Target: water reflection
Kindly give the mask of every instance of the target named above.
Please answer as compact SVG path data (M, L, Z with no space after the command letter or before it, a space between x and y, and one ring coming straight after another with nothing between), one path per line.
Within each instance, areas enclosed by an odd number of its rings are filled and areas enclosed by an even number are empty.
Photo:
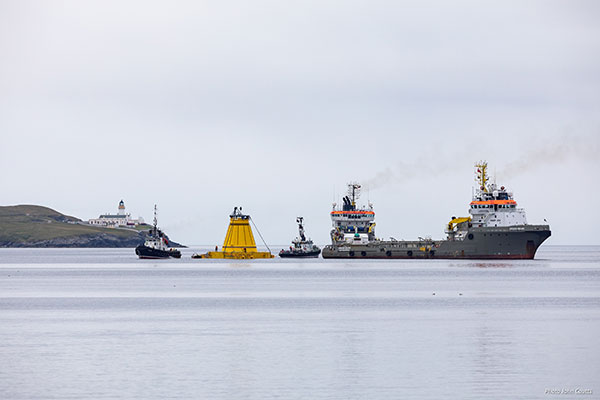
M516 265L510 263L498 262L475 262L471 263L464 265L468 267L481 268L508 268L513 267Z
M192 265L117 263L108 249L106 264L30 263L30 256L0 266L0 355L5 367L0 374L0 398L109 398L312 399L459 399L506 398L547 399L543 389L565 386L597 389L600 366L598 335L600 324L600 251L582 261L561 262L565 254L556 255L558 261L446 261L438 260L335 263L319 260L318 268L306 268L304 264L206 263ZM83 261L92 257L84 250ZM67 260L78 259L70 252Z
M514 393L510 385L521 387L516 380L528 379L521 374L517 375L517 371L523 372L517 362L518 357L515 353L515 329L509 325L499 324L495 320L495 315L486 311L474 312L474 318L477 322L474 330L472 364L473 392L481 395L496 393L500 385L508 398L516 398L524 393Z

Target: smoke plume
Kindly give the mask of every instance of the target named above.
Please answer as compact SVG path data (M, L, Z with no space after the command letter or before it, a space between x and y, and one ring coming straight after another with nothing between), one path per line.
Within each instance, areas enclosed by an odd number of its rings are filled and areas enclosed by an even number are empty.
M550 165L560 164L575 159L583 161L600 162L600 140L598 136L590 137L578 137L566 135L556 140L549 142L543 142L526 152L515 160L510 162L498 170L498 176L502 179L510 179L538 168Z
M426 156L421 155L418 159L413 162L398 162L394 168L387 167L370 178L362 181L363 187L373 190L391 184L397 184L409 181L415 179L427 179L457 171L462 166L455 161L442 156L434 158L430 155Z
M548 141L541 139L537 140L534 146L523 147L521 153L515 152L513 157L502 156L500 162L495 161L498 157L493 154L488 154L495 157L487 158L490 163L490 173L505 181L539 168L550 165L554 165L576 160L596 163L600 163L600 135L592 136L583 136L565 135L556 139ZM453 173L465 167L464 163L468 162L473 166L480 159L476 157L476 151L470 150L464 155L457 157L422 155L412 162L399 162L393 167L387 167L373 176L362 181L364 187L373 190L392 184L398 184L417 179L426 180ZM467 156L472 155L472 160Z

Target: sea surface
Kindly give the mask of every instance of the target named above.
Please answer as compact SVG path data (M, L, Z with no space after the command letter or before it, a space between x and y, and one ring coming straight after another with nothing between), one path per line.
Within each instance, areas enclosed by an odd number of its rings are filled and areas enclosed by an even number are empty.
M192 253L203 249L184 249L182 260L137 260L132 249L0 249L0 399L524 399L600 399L600 246L542 246L533 261L376 260L262 260L234 262L190 259Z

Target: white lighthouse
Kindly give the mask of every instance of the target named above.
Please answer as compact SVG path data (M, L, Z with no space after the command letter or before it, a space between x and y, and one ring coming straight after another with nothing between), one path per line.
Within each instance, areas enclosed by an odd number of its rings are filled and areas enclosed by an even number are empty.
M118 209L117 214L111 214L109 213L100 215L99 218L89 220L88 223L94 225L98 225L111 227L130 226L134 226L145 223L142 217L140 217L136 220L137 219L131 219L131 215L126 213L125 205L123 200L121 200L118 205Z
M122 215L124 216L126 215L125 211L125 207L124 202L122 199L119 203L118 210L118 215Z

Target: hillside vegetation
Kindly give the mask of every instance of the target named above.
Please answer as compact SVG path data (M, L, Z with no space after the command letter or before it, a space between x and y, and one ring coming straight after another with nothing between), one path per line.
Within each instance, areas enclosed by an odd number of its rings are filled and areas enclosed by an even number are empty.
M0 206L0 247L133 247L144 242L145 238L145 233L133 230L99 227L82 224L80 219L65 215L46 207L34 205L19 205L15 206Z

